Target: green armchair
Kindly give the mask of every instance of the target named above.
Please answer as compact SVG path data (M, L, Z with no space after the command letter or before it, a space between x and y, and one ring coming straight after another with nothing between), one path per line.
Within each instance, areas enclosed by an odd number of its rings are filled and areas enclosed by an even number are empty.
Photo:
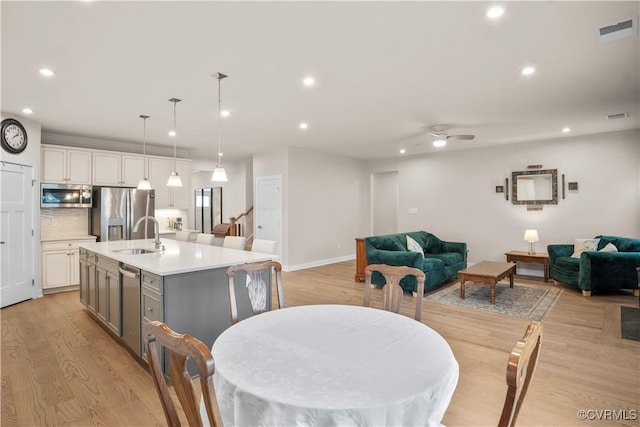
M640 294L637 269L640 265L640 239L601 235L596 237L599 241L597 247L598 251L585 251L580 254L580 258L573 258L574 245L568 244L560 244L548 245L549 263L549 272L551 279L580 289L585 296L590 296L592 291L627 289L633 290L636 297ZM610 243L614 244L618 252L598 252Z

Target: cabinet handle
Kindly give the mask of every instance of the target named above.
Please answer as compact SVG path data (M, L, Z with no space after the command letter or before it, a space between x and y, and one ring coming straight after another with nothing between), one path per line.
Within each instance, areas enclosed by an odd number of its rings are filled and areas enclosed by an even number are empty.
M153 312L153 309L150 307L149 307L146 309L150 312Z

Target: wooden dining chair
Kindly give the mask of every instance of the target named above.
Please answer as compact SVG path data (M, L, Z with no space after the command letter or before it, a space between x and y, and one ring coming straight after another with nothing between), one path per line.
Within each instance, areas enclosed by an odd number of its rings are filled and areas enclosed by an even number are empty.
M238 322L238 301L236 296L235 275L239 272L245 272L248 279L245 287L240 287L247 290L249 300L253 314L258 314L272 309L273 304L267 307L267 295L268 289L264 279L266 275L273 275L272 286L274 281L277 294L279 308L285 308L282 277L282 267L280 263L275 261L267 261L256 263L248 263L232 266L227 269L231 323L234 324Z
M246 239L245 237L237 236L226 236L224 237L223 246L224 248L228 248L244 250L245 248L246 243Z
M169 374L176 394L184 412L189 426L203 426L200 409L200 400L187 368L187 361L190 357L196 362L200 381L200 386L208 420L210 427L222 427L223 424L215 394L213 379L215 368L213 356L209 348L203 343L190 335L179 334L173 331L165 324L157 321L143 323L143 337L151 375L160 398L167 422L170 427L180 427L181 423L163 373L161 365L161 346L165 348L170 359L170 370Z
M415 276L418 284L415 314L415 319L420 321L421 317L422 301L424 290L424 285L426 278L424 272L416 268L404 266L392 266L384 264L371 264L365 267L365 286L363 306L370 306L371 287L376 286L371 283L371 278L374 271L380 272L387 282L383 287L383 309L397 313L399 313L404 292L398 283L404 278L411 275Z
M522 339L518 340L509 356L506 374L506 380L508 388L501 417L497 427L510 427L514 426L523 401L536 368L537 363L540 351L543 325L539 322L533 321L528 327Z
M215 240L215 236L212 234L202 233L198 233L200 234L197 234L195 242L199 244L212 245L213 245Z
M252 252L256 252L270 254L275 254L276 252L277 242L272 240L254 239L252 243L251 250Z

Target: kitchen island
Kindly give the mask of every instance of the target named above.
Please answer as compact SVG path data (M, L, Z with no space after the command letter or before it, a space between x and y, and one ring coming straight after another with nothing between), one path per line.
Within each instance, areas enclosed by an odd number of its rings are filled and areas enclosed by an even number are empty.
M226 270L230 265L271 260L276 257L272 255L166 239L162 241L160 250L155 249L153 239L106 242L89 242L80 244L80 299L92 316L104 325L106 330L129 349L139 359L146 360L140 331L142 322L156 320L164 322L176 332L190 334L210 347L218 336L231 325ZM251 314L250 301L239 301L239 312L243 317ZM244 280L238 280L235 286L244 286ZM270 289L270 277L264 279ZM270 304L271 292L267 292L267 296Z

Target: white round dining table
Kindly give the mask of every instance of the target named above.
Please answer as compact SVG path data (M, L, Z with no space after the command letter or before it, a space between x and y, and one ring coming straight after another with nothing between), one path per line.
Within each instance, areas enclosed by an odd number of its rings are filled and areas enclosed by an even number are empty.
M223 332L216 340L212 348L215 364L215 391L225 426L393 426L440 425L456 386L459 372L458 364L447 342L434 330L412 318L373 308L344 305L311 305L286 308L263 313L243 320Z

